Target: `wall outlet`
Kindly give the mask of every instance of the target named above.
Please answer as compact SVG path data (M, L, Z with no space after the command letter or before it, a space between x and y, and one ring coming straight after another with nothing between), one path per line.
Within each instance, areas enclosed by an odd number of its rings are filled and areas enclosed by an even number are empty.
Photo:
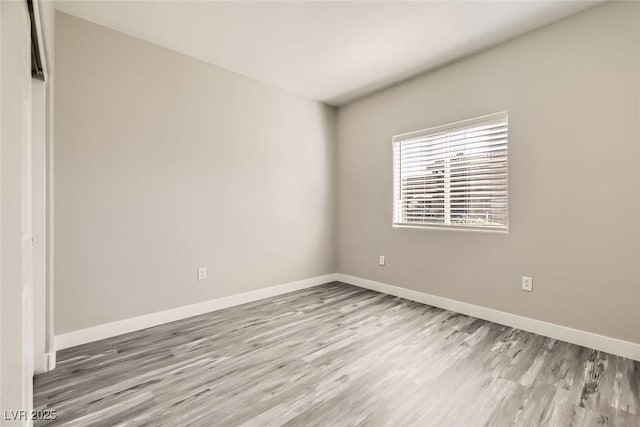
M205 280L207 277L207 269L205 268L198 268L197 273L197 280L200 281Z
M380 266L384 266L385 264L385 257L384 255L380 255L379 258L379 264Z
M521 286L522 290L530 292L532 292L532 277L522 276L522 281Z

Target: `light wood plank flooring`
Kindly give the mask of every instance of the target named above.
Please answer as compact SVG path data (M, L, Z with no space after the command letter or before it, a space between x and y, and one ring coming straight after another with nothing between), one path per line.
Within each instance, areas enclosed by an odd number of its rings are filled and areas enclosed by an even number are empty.
M336 282L318 287L231 308L58 352L58 368L35 378L35 409L57 409L57 421L43 421L35 425L174 426L483 426L640 426L640 363L630 360L425 305Z

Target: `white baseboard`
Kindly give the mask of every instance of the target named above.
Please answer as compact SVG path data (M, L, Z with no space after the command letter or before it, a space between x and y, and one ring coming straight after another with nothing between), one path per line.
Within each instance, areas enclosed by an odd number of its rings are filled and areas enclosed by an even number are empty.
M358 277L338 273L335 276L335 280L368 289L418 302L512 327L567 342L602 351L635 360L640 361L640 344L621 340L563 326L512 314L488 308L400 287Z
M48 371L55 369L56 363L56 352L54 351L49 353L45 354L45 369Z
M269 287L194 304L122 320L62 334L55 337L56 349L60 350L95 341L171 322L230 307L324 284L335 280L335 273Z
M308 288L336 280L356 286L403 298L482 319L571 343L640 361L640 344L621 340L538 320L480 306L371 280L338 273L320 276L211 300L191 305L122 320L66 333L56 336L56 349L59 350L127 333L250 302ZM55 365L55 352L47 354L47 365L51 370Z
M35 367L34 374L36 375L53 370L55 368L56 360L56 355L55 351L53 352L43 354L40 364L36 364L36 369Z

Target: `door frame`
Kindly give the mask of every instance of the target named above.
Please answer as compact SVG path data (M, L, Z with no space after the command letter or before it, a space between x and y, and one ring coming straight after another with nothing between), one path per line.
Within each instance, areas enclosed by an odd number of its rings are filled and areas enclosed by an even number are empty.
M31 15L32 59L37 56L40 72L34 73L32 64L31 125L31 148L29 170L30 168L30 200L32 245L31 282L31 326L29 331L30 337L24 337L32 343L31 349L33 370L32 374L39 373L52 369L50 360L47 354L47 339L48 331L47 304L48 220L48 166L47 127L48 77L43 35L40 19L39 0L27 0Z
M40 373L48 370L48 364L46 355L47 323L46 260L47 260L46 249L47 222L46 213L47 181L46 154L46 83L40 79L32 78L32 148L31 152L32 196L32 231L33 253L33 273L32 277L33 289L33 339L34 369L35 373Z

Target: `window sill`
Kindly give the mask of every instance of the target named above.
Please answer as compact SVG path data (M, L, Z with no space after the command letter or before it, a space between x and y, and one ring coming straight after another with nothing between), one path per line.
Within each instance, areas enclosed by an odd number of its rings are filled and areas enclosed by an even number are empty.
M392 224L392 228L397 229L417 229L438 230L471 232L475 232L497 234L509 234L509 228L495 228L483 227L463 226L459 226L445 225L447 226L432 225L424 224L426 225L414 224Z

